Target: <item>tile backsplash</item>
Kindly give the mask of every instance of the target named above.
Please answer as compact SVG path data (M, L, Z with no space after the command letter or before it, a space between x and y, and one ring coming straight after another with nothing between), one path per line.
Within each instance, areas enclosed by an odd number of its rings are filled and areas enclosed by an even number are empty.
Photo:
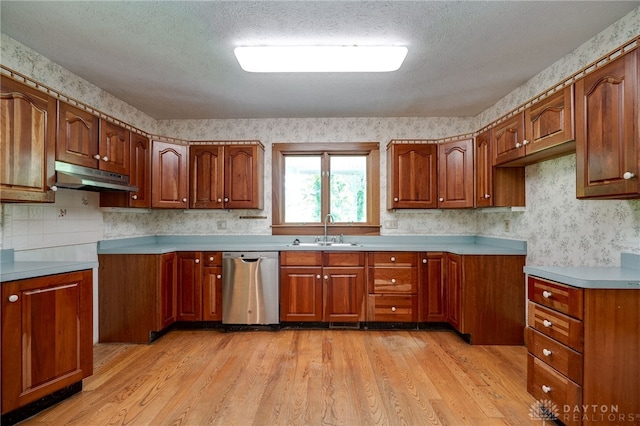
M42 249L60 247L92 247L98 240L150 235L247 234L269 235L271 231L271 144L278 142L381 142L380 178L382 235L478 235L528 241L528 265L616 266L620 264L620 251L640 253L640 200L584 201L575 199L575 154L526 167L526 190L527 206L525 211L479 210L386 211L386 163L385 146L391 138L438 138L471 132L492 121L594 60L640 33L640 6L630 13L476 117L378 118L346 118L203 120L156 121L3 34L0 47L2 64L148 132L192 140L259 139L265 146L265 210L257 213L267 219L241 219L240 216L256 216L256 211L156 211L124 212L99 209L99 194L81 191L59 190L54 204L2 204L0 234L1 248L28 252L37 257Z

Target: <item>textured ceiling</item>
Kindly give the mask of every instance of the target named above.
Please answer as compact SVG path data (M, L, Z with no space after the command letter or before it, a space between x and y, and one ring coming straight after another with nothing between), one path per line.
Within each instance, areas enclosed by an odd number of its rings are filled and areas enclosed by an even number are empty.
M467 2L437 1L387 2L377 1L264 1L260 2L238 1L137 1L46 2L1 0L1 31L156 119L384 116L474 116L640 5L638 1L542 1L471 1ZM243 72L233 56L233 48L239 45L290 44L405 44L410 50L402 68L394 73L318 74L252 74Z

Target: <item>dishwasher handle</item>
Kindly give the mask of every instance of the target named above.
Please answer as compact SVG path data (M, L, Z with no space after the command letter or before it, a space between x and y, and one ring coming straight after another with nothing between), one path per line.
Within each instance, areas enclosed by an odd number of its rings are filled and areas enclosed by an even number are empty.
M261 260L261 257L253 258L245 258L243 257L238 259L245 263L253 263L257 262Z

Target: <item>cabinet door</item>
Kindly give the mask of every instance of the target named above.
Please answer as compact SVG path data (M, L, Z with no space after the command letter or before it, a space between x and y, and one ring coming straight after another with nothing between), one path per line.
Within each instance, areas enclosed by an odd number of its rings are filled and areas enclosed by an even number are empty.
M177 288L177 321L198 321L202 320L202 252L179 252L177 255L178 283Z
M99 145L99 119L90 113L78 108L60 101L58 104L58 126L56 146L56 159L61 161L92 168L98 168L98 158L100 158Z
M123 175L129 175L130 161L130 131L117 125L104 120L100 120L99 163L99 169Z
M224 199L225 203L225 208L230 208L263 209L263 182L264 178L263 174L263 153L264 151L261 145L230 145L225 147L225 195Z
M393 144L389 147L388 156L388 175L389 183L388 187L389 197L387 205L389 209L402 208L437 208L437 188L436 184L437 176L437 144Z
M524 113L519 113L494 127L493 132L494 165L499 165L525 156L525 146L523 143L525 139L524 126Z
M1 102L0 107L1 116L0 125L0 155L2 159L0 166L0 201L54 202L54 193L48 189L54 184L55 128L56 100L40 92L7 78L3 77L0 81Z
M577 198L640 198L640 138L638 128L638 99L639 83L638 49L630 53L587 75L575 83L576 91L576 150L577 172Z
M202 319L205 321L220 321L222 318L222 268L218 266L214 267L203 267L202 284Z
M177 313L177 259L175 253L169 253L160 256L160 292L159 290L160 299L158 304L159 308L159 327L154 331L159 331L167 327L176 321Z
M363 267L352 267L348 268L338 267L325 267L323 270L323 287L324 309L323 318L325 322L358 322L364 319L362 315L364 311L363 307L364 297L365 276Z
M474 166L473 151L474 143L472 139L443 143L438 145L438 207L445 208L460 208L473 207L474 199Z
M491 147L491 128L476 137L475 142L475 207L489 207L493 205L493 175L492 171L493 159Z
M183 209L188 207L187 198L188 191L187 188L188 177L187 173L188 161L187 154L188 150L186 145L182 145L153 141L152 168L152 207L165 208L178 208Z
M193 145L189 147L190 163L190 208L205 208L209 209L220 208L224 208L223 200L224 198L224 147L221 145Z
M2 412L6 413L77 382L92 374L93 365L92 286L92 271L84 271L5 283L2 284Z
M419 288L420 303L419 312L419 322L447 322L447 302L445 289L446 265L446 254L439 252L421 254L421 280Z
M130 140L130 183L138 188L138 192L126 195L130 198L129 205L132 207L137 207L146 208L151 207L151 148L149 139L136 133L131 133Z
M318 322L323 320L322 312L323 304L322 292L323 290L322 283L322 268L319 266L310 267L280 267L281 292L280 313L281 321L286 322Z
M565 149L560 146L574 140L574 86L571 85L546 98L525 110L525 146L526 156L529 157L538 152L545 151L545 158L550 158L570 152L575 149L575 144L568 144Z
M461 332L462 320L462 256L448 253L447 256L446 286L447 296L447 318L449 323L456 329Z

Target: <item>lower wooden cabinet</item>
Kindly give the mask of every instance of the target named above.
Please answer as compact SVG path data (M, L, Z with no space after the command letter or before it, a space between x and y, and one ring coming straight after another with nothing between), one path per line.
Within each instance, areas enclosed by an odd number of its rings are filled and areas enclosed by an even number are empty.
M220 252L178 252L177 317L177 321L217 321L222 319L222 270L221 261L222 257Z
M8 413L76 383L93 373L93 300L92 271L87 270L3 283L1 287L2 297L2 414Z
M175 322L177 315L177 257L175 252L158 255L150 254L119 254L99 255L99 342L120 342L147 343L154 340L157 334Z
M419 286L418 293L419 297L418 322L447 322L446 265L446 254L442 252L427 252L419 254Z
M367 321L374 322L418 322L418 253L412 252L373 252L368 254L368 304Z

